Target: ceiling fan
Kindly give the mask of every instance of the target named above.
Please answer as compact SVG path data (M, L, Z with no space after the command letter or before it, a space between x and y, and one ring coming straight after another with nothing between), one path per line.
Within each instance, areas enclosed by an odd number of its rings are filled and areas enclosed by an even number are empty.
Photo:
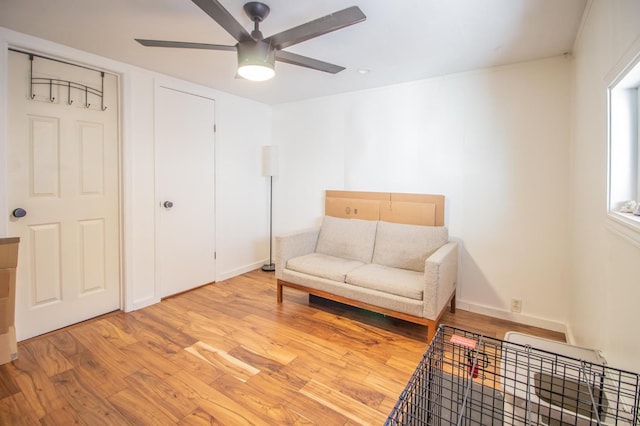
M157 47L187 48L208 50L237 51L238 59L238 75L251 81L261 81L269 79L275 75L274 65L276 60L282 62L335 74L346 68L340 66L282 50L283 49L302 42L363 21L367 18L357 6L353 6L264 38L259 28L259 23L265 19L270 11L269 5L259 2L250 2L245 4L243 8L246 13L254 23L254 28L251 33L247 32L237 20L216 0L191 0L228 32L238 43L234 46L203 43L138 39L134 39L144 46Z

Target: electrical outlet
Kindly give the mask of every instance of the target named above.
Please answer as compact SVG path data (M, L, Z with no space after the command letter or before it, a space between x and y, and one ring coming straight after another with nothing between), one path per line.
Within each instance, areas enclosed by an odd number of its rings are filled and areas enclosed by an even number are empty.
M516 313L521 313L522 307L522 299L516 298L512 298L511 301L511 312Z

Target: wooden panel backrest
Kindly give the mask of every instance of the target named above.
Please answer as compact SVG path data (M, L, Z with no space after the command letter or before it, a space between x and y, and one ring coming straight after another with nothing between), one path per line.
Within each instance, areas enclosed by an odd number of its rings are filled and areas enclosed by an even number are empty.
M370 200L351 198L326 198L325 203L325 215L344 218L351 218L367 220L379 220L380 214L380 200Z
M430 226L435 226L436 222L436 206L432 203L423 203L396 201L394 202L386 201L382 203L380 211L380 220L388 222L407 224L412 224Z
M365 220L381 220L389 222L430 226L444 226L444 206L445 200L443 195L390 193L374 192L342 191L327 190L325 198L325 215L344 218L353 218Z

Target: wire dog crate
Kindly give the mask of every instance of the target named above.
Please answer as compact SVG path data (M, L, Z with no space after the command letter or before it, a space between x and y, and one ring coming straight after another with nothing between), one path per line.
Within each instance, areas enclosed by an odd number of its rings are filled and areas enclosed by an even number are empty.
M607 366L603 359L586 360L519 343L492 338L453 327L441 325L384 425L536 425L541 424L558 426L573 425L640 425L640 375ZM547 341L550 347L558 343Z

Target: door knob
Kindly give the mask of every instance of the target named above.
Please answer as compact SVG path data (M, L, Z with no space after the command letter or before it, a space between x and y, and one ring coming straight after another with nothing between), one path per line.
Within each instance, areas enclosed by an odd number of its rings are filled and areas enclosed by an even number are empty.
M17 218L21 218L27 215L27 211L21 208L17 208L13 210L12 215L13 217Z
M164 201L163 203L163 207L166 207L164 208L169 209L173 207L173 202L169 201Z

